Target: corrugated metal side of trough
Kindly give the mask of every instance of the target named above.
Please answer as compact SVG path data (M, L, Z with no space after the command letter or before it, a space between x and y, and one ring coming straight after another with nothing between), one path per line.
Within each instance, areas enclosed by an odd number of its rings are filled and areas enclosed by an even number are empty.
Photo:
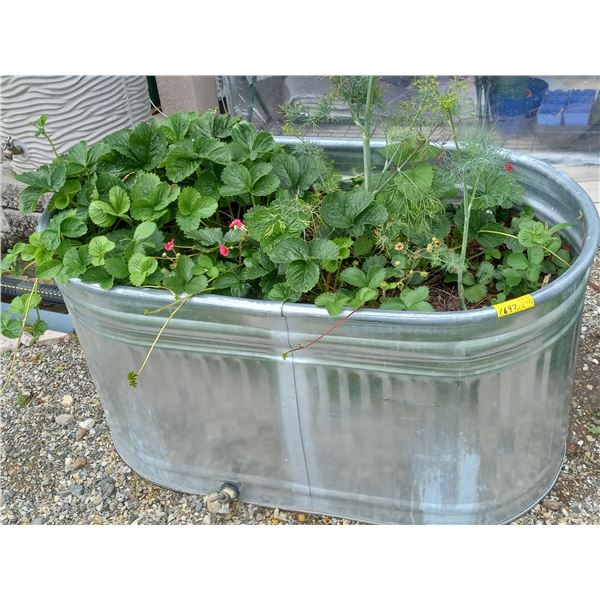
M116 446L126 462L147 479L181 491L207 493L227 480L239 484L243 501L357 518L374 522L417 523L497 523L515 518L542 497L554 482L564 458L573 368L585 288L600 229L592 202L578 185L545 164L510 154L516 173L527 187L528 202L549 222L574 222L566 236L580 256L562 277L534 294L536 308L499 320L492 308L456 313L422 313L364 310L308 350L296 352L283 362L281 352L314 339L335 321L314 306L208 296L191 299L164 332L136 389L129 388L126 373L140 365L164 317L143 315L143 311L167 304L171 296L161 292L121 287L107 292L75 280L61 287L99 391ZM331 154L358 158L359 145L325 141Z
M135 389L129 387L127 372L139 368L166 315L143 315L144 309L154 309L169 303L171 295L123 287L107 292L96 286L70 283L61 288L104 407L116 448L127 463L144 477L170 488L194 493L213 491L225 481L238 483L246 497L257 503L294 505L298 497L310 497L298 421L292 363L282 361L281 355L287 348L287 332L280 304L207 295L190 301L168 325Z
M373 315L368 319L350 321L309 349L292 354L301 429L314 508L375 521L395 521L413 523L494 523L511 519L540 499L554 482L562 463L567 435L573 369L585 283L581 282L564 302L544 314L543 305L536 319L535 310L497 321L495 332L484 321L478 326L449 321L413 324L407 319L399 323ZM327 327L329 318L303 314L302 306L283 307L290 333L290 345L306 344Z
M364 310L311 348L292 354L301 426L313 503L317 511L342 513L374 521L416 523L496 523L513 519L540 499L554 483L562 464L567 435L573 369L582 307L592 258L598 243L598 220L591 202L578 185L546 165L516 154L506 153L525 188L527 201L547 223L568 222L575 223L566 236L580 255L570 272L534 295L536 308L499 320L492 308L459 313L425 315ZM311 306L284 305L292 347L308 343L329 326L331 319ZM336 162L351 165L348 145L331 142L328 150Z

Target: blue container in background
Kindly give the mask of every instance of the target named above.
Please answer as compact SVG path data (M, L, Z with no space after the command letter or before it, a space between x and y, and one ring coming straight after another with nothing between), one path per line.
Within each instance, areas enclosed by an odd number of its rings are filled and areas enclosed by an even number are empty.
M495 91L493 85L490 95L490 107L492 119L496 126L501 132L509 134L515 134L522 133L528 129L532 122L531 118L535 116L541 104L548 89L548 83L542 79L536 78L529 78L528 83L528 87L529 95L522 97L513 97L500 95Z
M596 96L596 90L590 89L574 89L569 91L569 104L593 104Z
M596 98L596 90L586 89L582 90L570 90L568 103L564 110L564 125L572 127L575 126L585 126L589 125L591 112Z
M563 112L569 100L569 92L562 90L547 91L537 113L537 126L559 126L562 124Z

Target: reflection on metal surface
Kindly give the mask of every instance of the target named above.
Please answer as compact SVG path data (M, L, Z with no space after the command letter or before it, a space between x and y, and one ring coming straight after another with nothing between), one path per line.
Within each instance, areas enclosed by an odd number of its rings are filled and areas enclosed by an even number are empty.
M74 280L61 288L99 391L116 446L125 461L146 478L183 492L208 493L226 481L237 485L244 501L306 511L322 512L376 522L413 523L496 523L513 519L539 500L553 484L561 466L566 442L573 368L581 312L591 262L599 242L600 224L591 200L573 181L544 164L511 153L510 159L527 190L527 200L548 223L575 222L565 235L579 257L563 276L533 294L536 307L499 320L491 307L466 312L425 314L409 312L361 310L319 343L282 361L281 353L322 333L333 321L324 310L311 305L289 304L206 295L189 301L165 331L136 389L129 388L126 373L140 364L164 317L144 316L142 311L166 304L171 296L162 292L122 287L108 291ZM355 150L351 144L329 143L331 155L350 158Z

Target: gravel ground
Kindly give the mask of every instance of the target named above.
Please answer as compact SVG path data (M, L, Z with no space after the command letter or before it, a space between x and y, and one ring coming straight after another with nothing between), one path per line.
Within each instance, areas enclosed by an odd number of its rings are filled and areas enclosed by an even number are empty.
M77 341L73 339L67 343L26 348L20 351L16 376L1 401L2 421L0 523L5 524L213 524L217 523L252 524L352 524L349 520L261 507L241 502L232 503L229 514L210 514L205 496L178 493L162 488L139 477L120 459L113 446L96 390ZM600 433L593 433L593 428L600 426L600 293L588 287L577 360L567 457L556 485L546 498L514 523L523 524L600 524ZM600 255L596 260L592 278L600 283ZM6 372L10 354L4 353L0 362L2 375Z

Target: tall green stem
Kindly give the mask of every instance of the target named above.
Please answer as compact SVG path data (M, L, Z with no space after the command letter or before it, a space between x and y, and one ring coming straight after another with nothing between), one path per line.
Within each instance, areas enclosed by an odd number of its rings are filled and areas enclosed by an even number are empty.
M23 333L25 329L31 305L34 295L37 290L39 278L36 277L32 286L31 292L29 294L27 299L23 318L21 324L21 333L18 338L15 346L12 352L11 362L8 371L1 389L0 390L0 395L4 393L11 379L15 367L19 349L22 341ZM38 313L38 319L39 317L39 311Z
M49 144L56 158L59 158L59 153L57 148L49 136L45 131L42 134Z
M170 321L185 304L189 299L194 296L190 295L180 300L180 304L174 309L165 321L155 338L140 368L135 375L135 382L144 369L155 347L163 332L167 326Z
M463 232L461 250L461 269L458 274L457 280L459 296L462 310L467 310L464 294L463 279L463 272L466 267L466 255L468 240L468 233L470 220L471 204L467 196L465 196L464 213Z
M462 243L460 247L460 261L462 268L458 275L458 295L460 299L460 305L463 310L467 310L467 305L465 301L465 291L462 280L463 273L467 266L467 245L469 242L469 223L471 219L471 209L473 206L473 201L477 192L477 185L479 182L479 176L478 174L473 187L473 192L469 199L469 190L467 186L467 180L463 178L463 194L464 198L463 203L464 214L463 223L463 236Z
M471 197L470 199L469 196L466 180L463 180L463 193L464 197L463 206L464 212L462 241L461 248L461 271L458 272L457 281L460 303L463 310L467 310L464 294L463 279L463 273L466 268L466 256L469 234L470 215L474 198L476 192L479 176L477 176Z
M370 143L371 139L371 133L373 106L373 102L375 90L376 76L369 76L367 91L367 95L365 107L364 122L362 129L363 149L364 177L364 187L366 192L370 191L371 167L371 147Z
M459 150L459 146L458 141L457 134L451 110L449 108L448 111L448 119L451 129L452 133L452 137L455 144L457 150Z

